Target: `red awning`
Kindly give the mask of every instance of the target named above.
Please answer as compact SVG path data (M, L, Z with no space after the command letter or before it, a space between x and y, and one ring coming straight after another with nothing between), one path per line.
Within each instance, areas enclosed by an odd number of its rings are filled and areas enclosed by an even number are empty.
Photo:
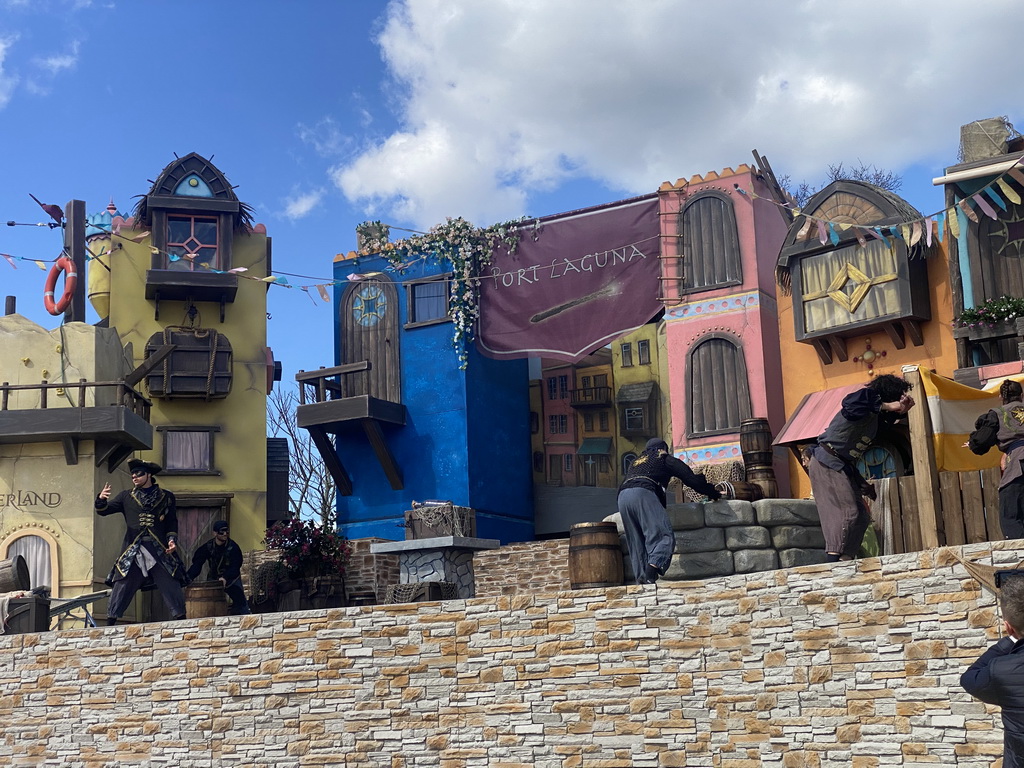
M778 446L788 446L814 441L824 430L839 411L843 399L850 393L864 386L863 382L812 393L806 395L786 422L772 444Z

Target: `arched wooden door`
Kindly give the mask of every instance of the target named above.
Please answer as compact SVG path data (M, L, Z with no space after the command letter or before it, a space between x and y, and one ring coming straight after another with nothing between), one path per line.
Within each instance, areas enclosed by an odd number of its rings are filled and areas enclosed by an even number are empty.
M368 372L351 376L347 393L351 396L368 394L373 397L397 403L401 402L399 342L399 318L398 295L394 284L384 273L377 273L372 276L354 283L346 289L340 308L341 342L341 365L369 361L372 367Z

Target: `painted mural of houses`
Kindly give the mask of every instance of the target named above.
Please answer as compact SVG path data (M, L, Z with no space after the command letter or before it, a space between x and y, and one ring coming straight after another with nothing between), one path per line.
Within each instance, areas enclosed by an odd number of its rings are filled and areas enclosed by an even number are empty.
M662 243L662 285L666 325L667 387L671 404L671 442L676 455L695 467L741 461L739 436L742 422L750 418L767 418L774 431L786 421L786 408L780 384L783 378L774 265L789 219L776 203L778 196L764 173L745 165L663 184L659 190ZM776 471L785 470L785 455L778 454L775 461ZM778 490L784 497L788 491L784 476Z
M462 369L453 341L449 302L450 264L422 258L398 275L384 257L350 255L335 259L337 315L335 319L336 366L298 375L314 395L298 408L299 425L309 430L339 487L338 513L340 529L350 538L404 539L405 512L417 501L442 500L475 510L477 536L505 541L532 540L531 443L528 367L526 360L494 361L469 348L467 365Z
M575 385L569 394L570 405L577 413L576 424L577 428L576 469L579 485L587 487L617 488L614 458L617 453L615 442L614 425L615 421L612 373L612 354L609 348L600 348L574 367Z

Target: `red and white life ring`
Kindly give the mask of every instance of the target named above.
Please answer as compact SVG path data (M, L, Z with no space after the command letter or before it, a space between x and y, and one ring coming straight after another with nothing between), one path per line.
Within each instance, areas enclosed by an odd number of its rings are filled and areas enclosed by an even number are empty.
M60 256L52 267L47 277L44 290L44 308L52 315L58 315L64 313L70 305L77 283L77 274L73 260L66 256ZM57 280L61 272L65 272L64 289L63 294L58 302L54 303L54 292Z

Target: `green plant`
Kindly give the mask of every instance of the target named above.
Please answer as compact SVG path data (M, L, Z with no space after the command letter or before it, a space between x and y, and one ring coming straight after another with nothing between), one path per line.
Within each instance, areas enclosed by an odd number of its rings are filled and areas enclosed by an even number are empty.
M1004 295L997 298L990 299L975 307L966 309L953 321L958 327L974 327L979 325L992 326L1006 322L1012 321L1019 317L1024 317L1024 298L1009 297Z
M336 531L333 519L318 523L297 518L286 521L278 521L267 530L265 541L267 548L279 551L280 560L292 578L302 578L344 574L350 554L350 546L348 540Z
M362 253L380 253L400 275L418 261L429 260L451 264L453 275L449 287L450 304L453 323L453 344L457 351L461 369L466 367L468 359L468 346L474 335L475 325L479 317L479 294L480 280L483 269L491 263L494 250L502 246L514 254L520 238L520 219L498 223L485 228L477 228L463 218L449 218L444 223L434 226L426 233L416 234L398 241L388 241L388 227L377 221L365 222L357 226Z

